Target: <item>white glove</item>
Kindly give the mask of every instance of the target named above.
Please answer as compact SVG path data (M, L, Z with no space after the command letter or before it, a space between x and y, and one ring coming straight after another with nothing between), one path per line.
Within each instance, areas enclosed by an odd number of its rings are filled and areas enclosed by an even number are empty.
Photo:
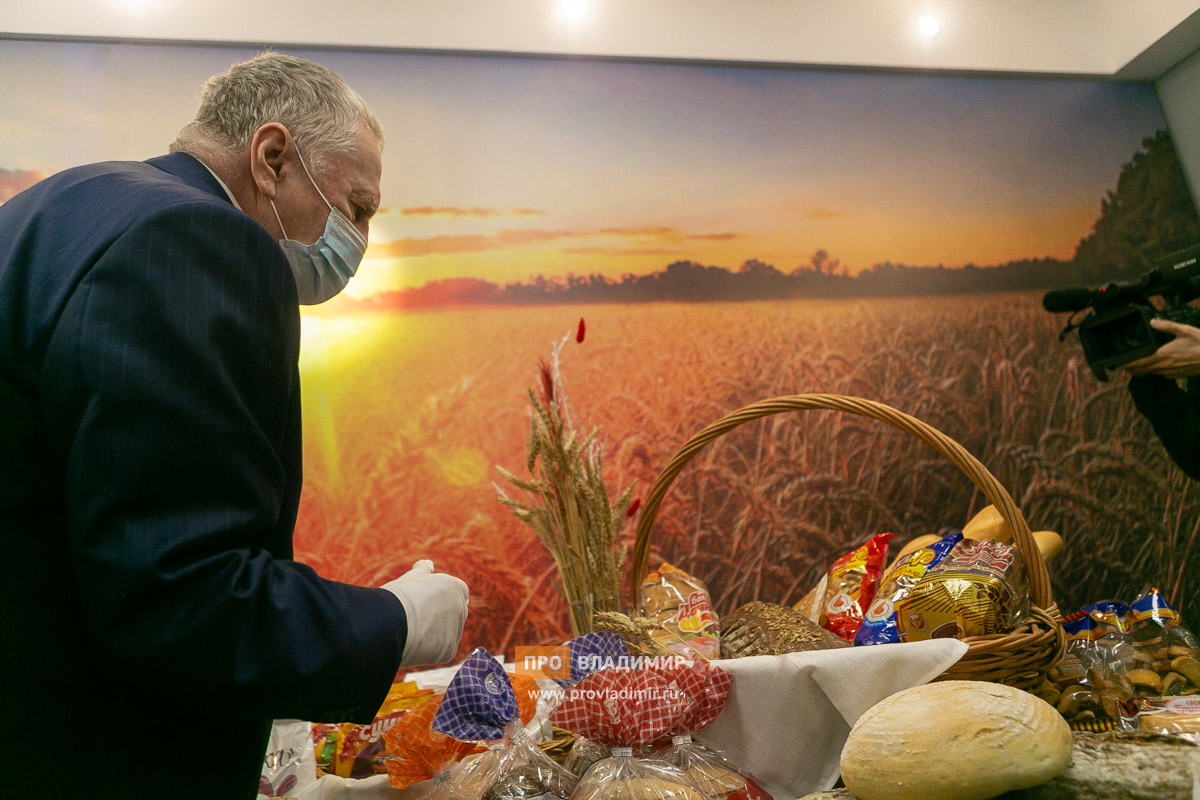
M440 664L450 661L454 656L461 638L468 609L469 589L464 581L445 573L434 573L434 566L431 560L418 560L411 570L381 587L391 592L402 602L407 618L407 638L400 667Z

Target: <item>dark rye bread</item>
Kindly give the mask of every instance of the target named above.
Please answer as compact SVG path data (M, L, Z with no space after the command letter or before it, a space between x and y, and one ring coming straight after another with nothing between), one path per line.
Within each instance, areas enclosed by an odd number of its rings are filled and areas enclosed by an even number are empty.
M720 648L722 658L734 658L757 655L781 655L787 653L849 647L849 644L836 635L814 623L792 608L771 603L756 601L744 605L720 620Z

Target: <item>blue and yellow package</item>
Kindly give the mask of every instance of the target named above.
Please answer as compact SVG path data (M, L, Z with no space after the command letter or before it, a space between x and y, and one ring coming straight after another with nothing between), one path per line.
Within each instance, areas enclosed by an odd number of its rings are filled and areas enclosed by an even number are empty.
M888 573L884 575L874 600L868 608L854 639L854 646L873 645L900 642L895 604L904 597L929 569L939 563L963 537L962 533L956 531L925 547L920 548L899 558Z

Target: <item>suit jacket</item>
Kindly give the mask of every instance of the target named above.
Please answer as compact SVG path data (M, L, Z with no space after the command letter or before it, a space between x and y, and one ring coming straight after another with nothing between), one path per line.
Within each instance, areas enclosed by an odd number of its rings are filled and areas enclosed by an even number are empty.
M1155 432L1176 465L1192 479L1200 480L1200 378L1190 378L1185 382L1186 389L1180 387L1177 381L1157 375L1138 375L1130 379L1129 388L1138 410L1150 421Z
M207 169L190 155L174 154L146 161L96 164L60 172L0 205L0 624L4 643L0 721L18 757L0 771L0 796L47 798L62 790L93 796L231 798L254 796L272 718L371 720L397 671L407 634L403 607L390 592L327 581L292 559L291 539L301 487L299 319L294 278L278 244L264 228L235 208Z

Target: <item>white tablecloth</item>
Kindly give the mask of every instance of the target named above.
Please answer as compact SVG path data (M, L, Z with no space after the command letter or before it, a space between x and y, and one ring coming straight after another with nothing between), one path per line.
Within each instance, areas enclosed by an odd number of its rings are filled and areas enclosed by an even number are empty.
M790 800L831 788L838 780L840 754L850 730L859 716L875 703L903 689L927 683L961 658L968 648L961 640L941 640L714 661L733 676L733 687L722 714L695 738L724 752L734 764L753 774L776 800ZM402 790L393 789L383 775L354 781L328 775L290 794L303 800L418 800L429 788L430 782L419 783Z
M694 737L724 752L733 764L753 774L776 800L789 800L832 788L838 779L840 753L854 723L872 705L901 690L929 682L960 659L967 650L966 644L953 638L919 642L742 658L714 662L733 675L733 688L721 716Z

